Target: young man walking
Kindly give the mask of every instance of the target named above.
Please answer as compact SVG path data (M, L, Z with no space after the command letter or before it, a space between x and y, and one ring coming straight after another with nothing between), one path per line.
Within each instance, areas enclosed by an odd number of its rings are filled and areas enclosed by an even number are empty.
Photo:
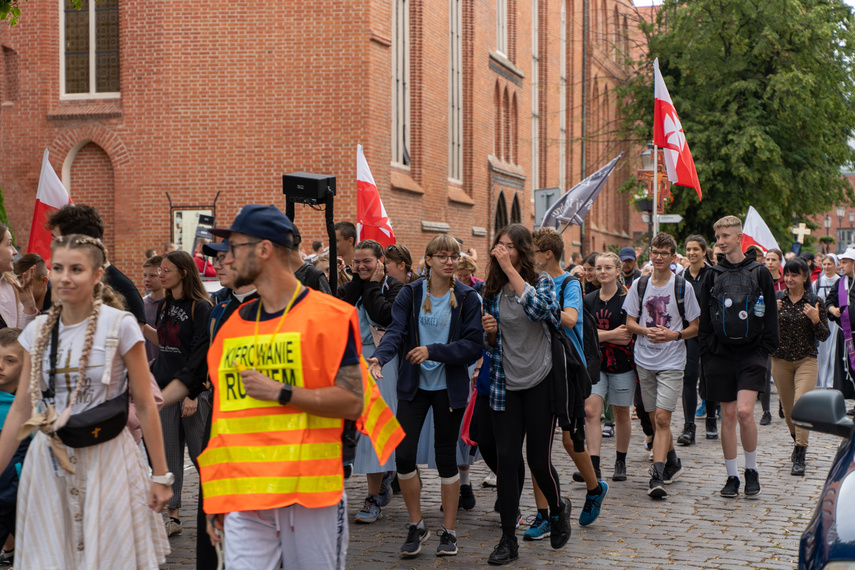
M720 492L723 497L736 498L741 484L737 468L736 424L739 422L741 441L745 457L745 496L757 496L761 491L757 466L757 425L754 418L754 409L758 393L765 389L765 376L768 356L778 347L779 335L774 286L770 272L757 262L754 251L742 252L742 223L736 216L727 216L714 223L717 245L724 257L705 277L700 294L701 315L699 334L699 347L707 384L707 399L721 402L721 421L720 435L727 473L726 483Z
M684 341L697 335L700 310L691 286L685 279L672 273L670 267L675 258L677 244L673 237L661 232L651 242L650 257L654 268L652 274L636 280L629 289L623 308L627 315L626 329L638 336L634 353L644 407L649 412L655 431L653 446L654 465L651 469L648 495L654 498L663 498L667 496L665 485L674 482L682 472L682 466L674 448L671 427L671 417L682 395L683 373L687 359Z

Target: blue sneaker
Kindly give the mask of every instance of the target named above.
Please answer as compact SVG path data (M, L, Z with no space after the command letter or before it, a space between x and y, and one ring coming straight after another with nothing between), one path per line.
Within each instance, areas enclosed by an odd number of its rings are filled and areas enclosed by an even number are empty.
M391 472L387 472L382 481L379 493L377 497L376 502L379 507L385 507L391 500L393 493L391 487Z
M531 524L530 528L523 533L523 540L528 541L532 541L541 540L550 536L551 532L551 526L549 520L542 517L542 516L539 512Z
M700 405L697 409L696 412L696 416L701 417L705 416L706 414L706 410L705 401L702 400Z
M603 481L599 481L600 489L600 493L597 495L586 494L586 498L584 506L580 515L579 522L580 526L586 526L594 522L599 516L602 504L607 494L609 487L607 483Z
M373 497L370 496L365 499L363 508L355 516L355 522L365 524L375 522L383 516L380 508Z

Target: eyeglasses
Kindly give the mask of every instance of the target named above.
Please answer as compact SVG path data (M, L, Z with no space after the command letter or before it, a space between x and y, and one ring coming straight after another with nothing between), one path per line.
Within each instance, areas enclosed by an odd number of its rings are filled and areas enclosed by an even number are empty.
M165 275L171 272L176 271L174 270L173 270L161 267L158 267L157 270L158 275Z
M223 266L224 264L224 260L226 256L225 254L221 254L212 258L212 264L216 266Z
M437 259L441 263L445 263L450 260L456 263L460 259L460 255L450 255L439 254L430 256L428 256Z
M669 251L665 252L661 251L657 251L651 250L650 253L650 257L658 257L663 258L668 257L674 255Z
M260 239L255 241L251 241L242 243L237 243L229 242L229 249L232 255L235 256L235 248L250 245L255 245L262 242Z

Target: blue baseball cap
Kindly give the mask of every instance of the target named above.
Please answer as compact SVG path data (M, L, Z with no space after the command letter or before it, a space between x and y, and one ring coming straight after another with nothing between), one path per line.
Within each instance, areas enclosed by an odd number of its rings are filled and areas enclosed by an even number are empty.
M623 261L630 259L634 260L637 258L635 250L631 247L625 247L620 250L619 255L620 260Z
M274 205L265 206L256 204L250 204L243 207L238 213L229 229L217 228L210 230L210 234L227 239L232 232L243 234L264 240L268 240L276 244L290 248L294 245L293 238L294 229L291 221Z
M229 249L229 243L228 238L220 242L207 244L203 244L202 249L203 254L207 256L216 257L217 253L227 252Z

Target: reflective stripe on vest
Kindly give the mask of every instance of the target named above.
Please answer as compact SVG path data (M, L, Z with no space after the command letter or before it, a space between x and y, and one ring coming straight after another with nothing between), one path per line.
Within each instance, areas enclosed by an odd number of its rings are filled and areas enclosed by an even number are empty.
M279 323L274 319L258 323L258 346L254 346L256 322L242 319L237 310L221 327L208 352L210 379L215 386L211 435L208 446L198 459L206 513L213 514L250 510L263 510L298 504L312 509L334 505L342 499L343 475L341 452L342 419L317 417L274 402L256 400L246 394L235 363L249 367L255 366L259 372L280 382L315 389L333 386L347 343L349 326L361 353L356 307L311 290L288 314L271 343L271 334Z

